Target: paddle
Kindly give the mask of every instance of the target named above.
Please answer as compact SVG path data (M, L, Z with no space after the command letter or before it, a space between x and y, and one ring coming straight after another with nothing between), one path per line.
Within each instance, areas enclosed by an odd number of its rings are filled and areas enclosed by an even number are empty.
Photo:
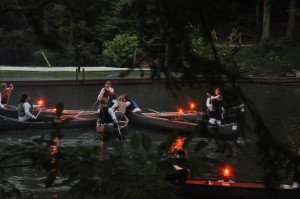
M161 113L152 109L147 108L149 109L148 110L153 112L156 113Z
M43 109L45 107L42 107L39 111L36 116L36 120ZM30 126L27 130L27 131L30 130L33 125L35 121L32 121Z
M82 113L86 111L82 111L75 116L72 118L75 118L82 114Z
M117 124L117 128L119 133L119 141L125 140L125 139L122 134L120 128L119 124Z
M89 110L92 110L98 101L98 98L93 105Z

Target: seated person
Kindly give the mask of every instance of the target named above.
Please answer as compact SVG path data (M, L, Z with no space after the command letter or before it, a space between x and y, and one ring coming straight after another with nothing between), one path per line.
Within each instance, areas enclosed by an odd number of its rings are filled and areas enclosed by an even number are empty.
M100 101L100 110L98 123L102 124L113 123L114 123L116 127L118 125L118 121L116 117L115 113L111 107L108 107L108 100L106 98L102 98Z
M129 97L129 96L125 94L124 97L125 95L126 104L125 102L126 106L126 112L129 111L130 111L137 114L142 114L142 110L140 109L135 101L130 98Z
M23 122L38 119L32 113L34 108L42 107L42 105L33 105L30 101L30 95L28 93L24 93L23 92L22 97L18 106L18 118L20 122Z

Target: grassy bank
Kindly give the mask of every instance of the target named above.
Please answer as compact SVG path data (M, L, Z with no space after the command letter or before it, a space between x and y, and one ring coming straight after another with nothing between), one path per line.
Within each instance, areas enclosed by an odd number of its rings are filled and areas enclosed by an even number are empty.
M43 72L39 72L19 71L0 71L0 78L33 78L37 77L41 78L45 77L46 78L75 78L76 76L76 72L65 72L59 71L51 72L47 71ZM117 74L123 75L124 71L92 71L89 71L85 72L85 77L88 78L92 78L107 77L111 75L119 75ZM128 77L141 77L141 72L139 71L131 71L128 75ZM150 77L151 73L151 71L144 71L144 77ZM81 78L83 76L83 72L82 72L78 74Z

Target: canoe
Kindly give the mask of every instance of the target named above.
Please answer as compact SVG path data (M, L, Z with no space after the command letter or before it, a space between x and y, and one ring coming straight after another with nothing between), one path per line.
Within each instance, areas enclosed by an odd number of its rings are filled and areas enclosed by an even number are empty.
M149 116L165 118L170 119L175 119L184 121L185 120L192 122L195 122L197 118L201 117L203 118L208 117L206 112L201 112L189 110L184 111L180 112L160 112L152 110L155 113L144 113L144 114ZM224 115L223 113L224 119L222 120L222 124L231 123L242 120L245 114L245 109L244 104L242 104L237 106L229 108L224 110Z
M98 112L96 111L91 111L73 110L65 109L62 111L62 115L69 115L75 117L73 116L79 115L77 116L84 115L93 115L93 114L98 116ZM8 105L7 110L0 109L0 115L5 116L11 118L18 118L18 111L16 106ZM35 108L32 114L35 115L39 114L39 117L41 117L53 115L55 114L55 109L43 108Z
M103 125L100 125L97 120L96 125L96 132L99 133L100 137L104 142L109 140L116 139L122 140L124 139L124 135L128 130L129 119L123 114L121 118L117 116L119 115L116 113L118 121L119 121L119 129L115 127L114 128L114 123L107 123ZM119 131L120 129L120 133Z
M173 182L178 187L180 191L179 195L183 196L183 198L199 198L201 195L201 199L210 199L214 198L231 199L271 199L275 199L279 198L284 199L298 199L300 195L300 189L292 189L292 185L288 184L282 184L278 183L267 187L264 183L260 182L238 181L231 181L227 182L215 180L203 179L189 179L185 182Z
M29 121L25 122L19 122L17 118L5 117L7 116L0 115L0 127L1 125L0 131L11 130L22 130L37 129L41 129L45 130L50 129L54 129L53 125L50 123L45 122L44 119L50 118L54 116L53 115L49 115L39 116L37 121L33 121L33 122ZM96 112L90 112L86 111L79 115L65 115L61 116L61 119L69 118L73 118L70 122L63 126L61 127L64 128L81 128L94 127L95 122L97 121L98 115ZM57 120L58 123L61 120Z
M129 119L131 124L138 125L142 125L143 127L147 127L158 128L171 131L175 131L180 133L191 134L194 132L200 132L201 137L216 137L237 138L239 135L239 129L237 123L231 123L225 124L218 126L211 126L204 123L199 124L185 120L179 120L175 118L156 115L155 113L149 113L137 114L132 112L128 112L127 115Z

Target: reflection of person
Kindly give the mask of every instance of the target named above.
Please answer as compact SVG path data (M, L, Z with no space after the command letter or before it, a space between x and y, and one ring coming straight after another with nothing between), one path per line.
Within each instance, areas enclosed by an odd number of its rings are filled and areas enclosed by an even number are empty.
M8 102L8 100L12 91L13 91L13 84L11 84L10 83L9 88L6 83L1 83L0 94L1 104L7 104Z
M101 101L102 98L107 98L108 100L110 96L114 91L114 90L111 86L111 82L109 81L108 80L105 84L104 88L102 88L97 98L99 102L100 101Z
M28 93L24 93L23 92L22 97L18 106L18 118L20 122L23 122L34 119L35 120L36 118L37 117L32 114L34 108L43 107L40 105L32 105L30 101L30 95Z

